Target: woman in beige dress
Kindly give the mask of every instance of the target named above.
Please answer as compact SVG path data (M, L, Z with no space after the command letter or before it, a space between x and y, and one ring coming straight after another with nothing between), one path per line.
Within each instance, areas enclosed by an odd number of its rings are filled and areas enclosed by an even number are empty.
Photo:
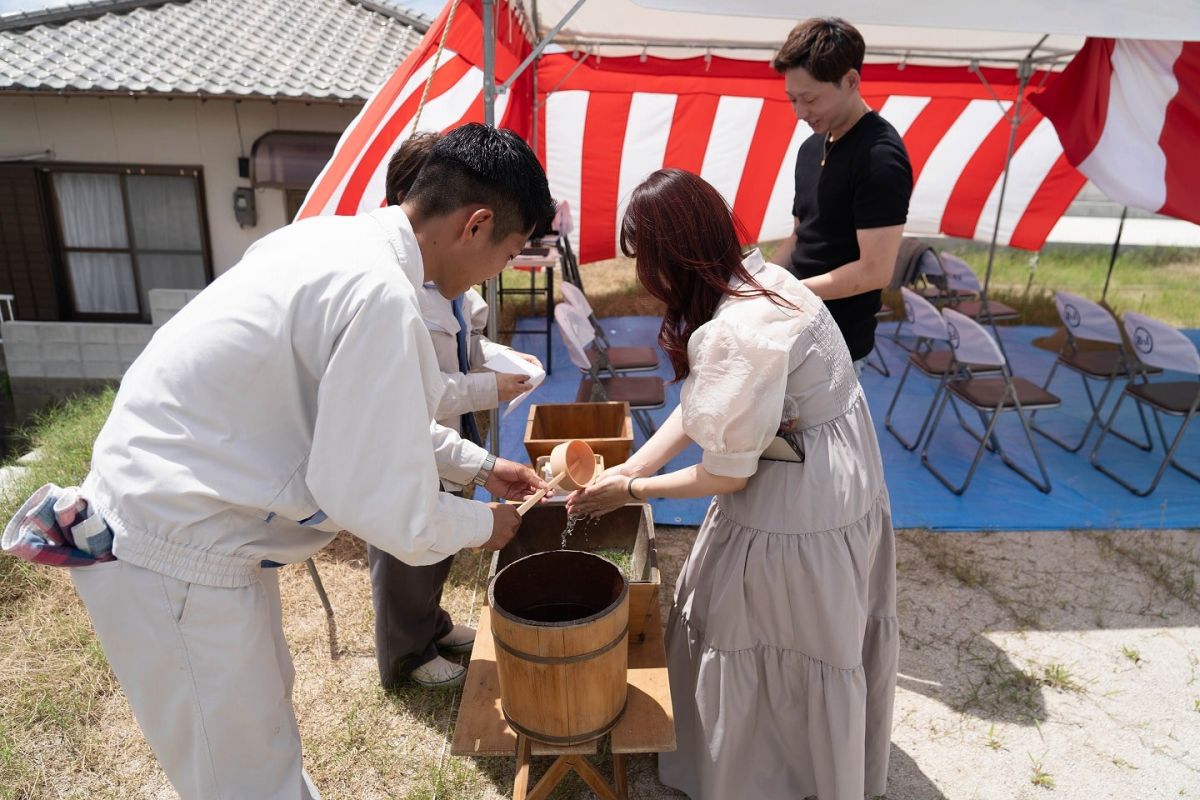
M857 800L885 792L899 640L895 601L895 550L888 495L871 415L844 342L824 303L781 267L766 263L757 250L742 255L736 221L719 193L695 174L661 169L636 188L621 226L621 248L636 260L640 283L667 306L659 339L682 385L680 404L653 437L625 464L607 470L595 484L569 497L570 512L599 515L631 501L715 496L678 580L665 637L679 749L660 755L660 779L697 800L777 800L815 796L821 800ZM704 451L701 463L675 472L655 474L693 441Z

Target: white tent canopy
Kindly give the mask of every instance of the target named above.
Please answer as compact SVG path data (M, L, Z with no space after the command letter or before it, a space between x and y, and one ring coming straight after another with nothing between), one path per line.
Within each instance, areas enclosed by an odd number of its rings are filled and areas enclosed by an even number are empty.
M1086 36L1200 41L1200 0L1157 0L1153 3L1136 3L1129 0L1007 0L995 2L952 0L910 0L901 4L872 0L840 0L836 3L809 0L587 0L555 37L555 43L569 49L588 49L601 56L647 54L675 58L706 54L764 60L770 57L795 21L812 16L840 15L861 29L872 61L944 61L1017 62L1033 53L1034 58L1062 59L1077 51ZM522 0L541 37L553 28L575 5L575 0Z

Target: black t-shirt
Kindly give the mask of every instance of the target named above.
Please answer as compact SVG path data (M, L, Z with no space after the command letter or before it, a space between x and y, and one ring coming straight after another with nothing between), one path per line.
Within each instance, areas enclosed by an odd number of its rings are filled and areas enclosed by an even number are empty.
M870 111L830 147L825 165L821 166L826 135L814 134L801 144L796 161L793 215L797 218L796 243L792 257L792 272L801 279L823 274L860 258L856 230L905 224L913 185L911 165L903 141L894 128L876 113ZM874 346L875 316L881 305L881 291L877 290L825 302L841 330L853 359L858 360L868 355Z

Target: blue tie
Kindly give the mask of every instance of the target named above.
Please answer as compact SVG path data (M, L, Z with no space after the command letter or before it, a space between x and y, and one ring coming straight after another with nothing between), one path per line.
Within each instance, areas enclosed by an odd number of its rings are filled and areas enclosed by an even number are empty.
M458 370L464 374L469 373L470 369L468 346L470 332L465 321L462 309L463 296L461 296L451 301L452 310L455 318L459 325L457 336ZM476 444L482 446L482 440L473 413L468 412L461 415L461 429L463 437Z

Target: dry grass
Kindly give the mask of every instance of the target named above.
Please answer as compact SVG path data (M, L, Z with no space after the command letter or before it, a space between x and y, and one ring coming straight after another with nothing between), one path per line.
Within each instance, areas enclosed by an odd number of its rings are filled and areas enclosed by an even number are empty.
M623 257L618 258L580 266L580 277L594 311L598 317L625 316L661 316L663 306L647 294L637 282L634 260ZM506 296L502 305L498 325L501 330L511 329L518 316L545 316L544 276L535 279L543 294L536 300L531 313L528 298L517 295ZM501 278L505 289L529 287L531 278L530 273L507 268ZM563 302L562 294L558 286L562 275L556 274L555 303ZM510 336L503 336L502 341L508 341Z

